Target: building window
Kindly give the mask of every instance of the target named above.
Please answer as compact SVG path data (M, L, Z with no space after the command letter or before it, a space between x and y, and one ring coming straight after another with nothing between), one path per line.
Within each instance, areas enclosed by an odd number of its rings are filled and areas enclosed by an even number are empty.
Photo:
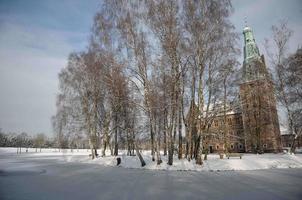
M219 145L217 145L216 147L217 151L219 149Z
M232 149L234 149L234 145L232 143L231 148Z
M264 144L263 147L266 148L267 148L267 144Z
M236 124L240 124L240 119L238 118L236 118Z
M239 149L242 149L243 147L241 143L239 146Z

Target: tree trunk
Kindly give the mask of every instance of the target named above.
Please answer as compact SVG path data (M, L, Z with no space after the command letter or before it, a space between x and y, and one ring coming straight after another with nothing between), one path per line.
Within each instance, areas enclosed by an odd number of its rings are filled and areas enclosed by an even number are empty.
M106 150L106 146L107 148L106 141L105 137L104 135L103 142L103 146L102 153L102 157L103 157L107 156L105 155L106 153L105 154Z
M103 144L102 157L106 156L105 153L106 155L106 150L107 146L111 149L109 134L110 118L110 114L108 113L106 113L105 118L105 122L103 128Z
M200 133L198 135L198 144L197 142L195 146L195 150L196 156L195 154L196 164L202 165L203 164L202 159L203 141L202 136L202 129L203 131L205 127L201 124L205 123L200 120L205 117L199 117L198 123L199 130L196 132ZM199 114L200 116L204 116L204 103L203 84L202 80L204 68L202 64L200 64L199 80L198 93L198 108ZM198 63L200 63L199 61ZM204 118L203 120L205 120Z
M97 131L98 123L98 102L99 104L98 99L98 94L97 85L96 86L95 84L97 84L96 82L95 81L94 87L94 107L93 105L94 118L93 131L94 137L94 145L93 143L94 147L95 154L96 158L98 155L97 150L99 146L99 142L98 133L97 134L98 130Z
M295 153L296 145L296 141L298 137L297 135L294 135L293 140L291 144L292 144L290 149L290 153Z
M146 164L141 154L140 154L138 146L136 142L135 143L135 148L137 156L138 156L141 163L141 165L143 168Z
M132 131L132 155L135 155L134 150L135 152L135 137L134 128Z
M95 146L94 151L96 158L98 156L97 149Z
M115 114L115 130L114 145L114 155L117 156L118 154L118 129L117 124L118 124L117 120L118 120L117 114Z
M203 146L202 141L203 143L202 137L200 132L199 144L198 147L198 151L197 155L196 164L201 165L203 164L202 157L202 153L203 147L202 149Z
M171 123L169 128L168 137L168 165L172 165L173 163L174 147L174 142L173 138L174 138L172 134L174 128L175 132L176 126L175 121L176 123L174 112L175 111L171 111L173 112L171 119Z
M110 144L110 148L109 146L110 149L110 153L112 157L114 154L113 148L113 144L111 143Z
M128 129L126 132L128 133L126 133L127 143L127 155L130 156L131 156L131 143Z
M228 139L227 121L226 112L226 108L227 94L227 90L226 79L225 77L223 81L224 95L224 101L223 99L224 103L223 101L224 105L224 149L225 147L224 152L227 153L228 153L229 149L228 151L229 146Z
M183 150L182 145L182 111L181 106L182 108L181 104L179 107L178 116L178 132L179 138L178 153L178 159L182 159ZM181 102L180 100L179 102Z
M155 157L154 144L154 138L153 125L152 123L153 119L152 121L151 116L149 116L150 120L149 118L150 123L150 127L151 141L151 151L152 161L155 161ZM148 114L151 115L151 113Z
M167 115L166 109L165 107L164 112L164 128L163 126L164 139L163 143L164 149L164 156L168 155L167 154L167 118L166 113Z
M95 157L95 153L93 149L93 145L91 139L89 141L91 153L91 155L92 161Z
M157 147L156 148L156 153L157 165L160 165L162 162L160 154L160 123L159 121L158 128L157 130L155 129L156 134L157 132L156 141L157 139L156 143ZM156 127L156 125L153 126Z
M188 133L187 143L188 145L188 157L187 157L189 162L190 160L191 162L192 156L192 130L191 128L192 124L188 126L190 126ZM189 123L191 123L190 121Z

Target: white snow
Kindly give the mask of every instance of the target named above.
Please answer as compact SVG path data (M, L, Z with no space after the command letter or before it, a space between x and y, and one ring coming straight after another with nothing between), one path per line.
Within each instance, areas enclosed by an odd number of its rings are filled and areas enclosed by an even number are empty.
M167 156L161 155L163 162L159 165L152 161L151 158L150 151L143 151L142 155L146 163L146 166L142 168L139 160L137 156L127 156L125 151L121 151L119 156L122 161L120 166L127 168L138 168L154 170L183 170L206 171L242 170L256 170L261 169L284 168L302 168L302 154L264 154L260 155L250 154L243 154L242 160L236 157L229 159L225 158L221 160L217 154L212 154L208 155L208 160L206 160L202 166L196 165L194 159L190 162L186 159L179 160L175 155L172 166L167 164ZM80 162L98 164L108 166L116 166L116 156L110 156L110 151L106 152L106 157L99 157L93 160L89 157L90 151L85 149L75 150L70 150L46 149L42 149L42 152L35 152L35 149L30 148L26 154L24 149L22 149L22 153L18 155L24 157L30 156L38 159L56 159L63 162ZM16 154L16 148L0 148L0 158L2 154ZM100 149L98 153L101 153Z

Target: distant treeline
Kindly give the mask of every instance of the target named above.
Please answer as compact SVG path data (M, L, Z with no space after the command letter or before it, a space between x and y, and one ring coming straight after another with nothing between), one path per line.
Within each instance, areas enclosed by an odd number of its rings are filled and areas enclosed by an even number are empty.
M59 145L56 139L56 138L47 137L45 134L41 133L34 135L30 135L24 132L20 133L4 133L0 128L0 147L9 147L30 148L88 148L88 144L86 144L86 141L71 141L67 138L63 140L62 140Z

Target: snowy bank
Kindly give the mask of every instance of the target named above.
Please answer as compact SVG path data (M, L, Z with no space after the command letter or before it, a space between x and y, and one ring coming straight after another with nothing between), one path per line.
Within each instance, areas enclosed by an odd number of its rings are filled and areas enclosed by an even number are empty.
M127 156L125 151L119 151L120 155L116 157L114 156L109 156L110 152L106 152L106 157L99 157L93 160L89 157L90 151L85 149L76 150L69 150L47 149L42 149L42 152L35 152L35 149L28 149L28 153L25 153L25 148L22 153L17 156L25 157L30 156L31 158L42 159L50 158L59 160L63 162L77 162L98 164L108 166L116 166L116 158L120 157L122 161L120 167L131 168L137 168L155 170L182 170L205 171L214 171L237 170L255 170L262 169L285 168L302 168L302 154L291 155L289 154L264 154L260 155L250 154L243 154L242 160L238 158L222 159L216 154L212 154L208 155L208 160L206 160L202 166L196 165L194 159L190 162L186 159L178 160L177 156L175 156L172 167L167 164L167 156L162 156L163 163L159 165L152 161L150 151L143 151L142 154L146 163L145 167L140 167L140 162L137 156ZM0 148L0 154L16 154L16 148Z

